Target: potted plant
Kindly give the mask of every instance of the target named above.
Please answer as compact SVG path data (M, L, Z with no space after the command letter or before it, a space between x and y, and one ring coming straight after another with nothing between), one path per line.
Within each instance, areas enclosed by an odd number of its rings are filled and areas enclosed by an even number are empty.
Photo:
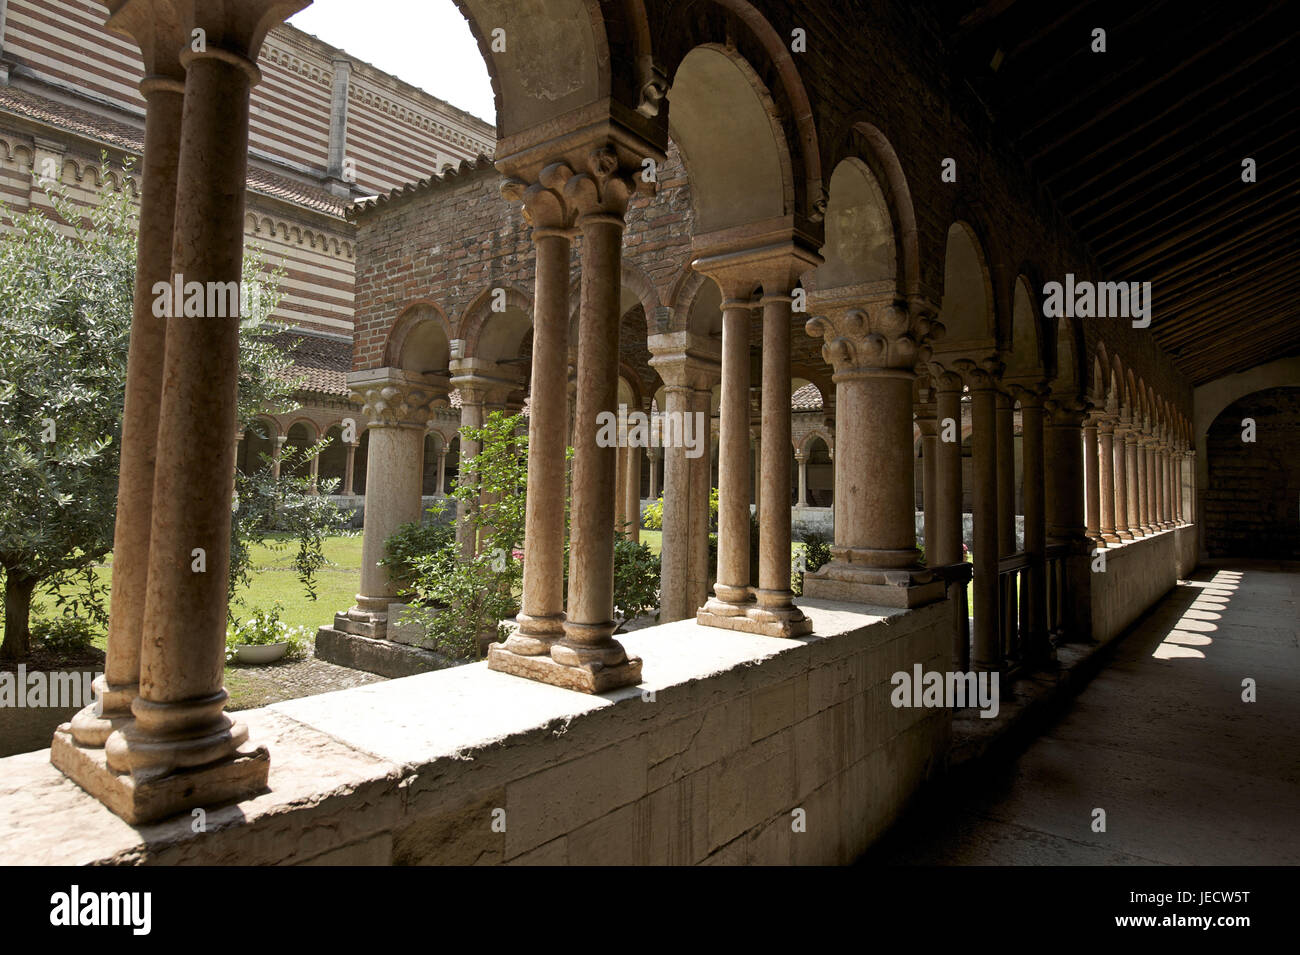
M277 603L273 609L260 611L228 628L226 646L226 658L228 663L236 661L243 664L269 664L289 656L298 657L305 653L308 638L306 628L300 626L291 628L280 619L282 607Z

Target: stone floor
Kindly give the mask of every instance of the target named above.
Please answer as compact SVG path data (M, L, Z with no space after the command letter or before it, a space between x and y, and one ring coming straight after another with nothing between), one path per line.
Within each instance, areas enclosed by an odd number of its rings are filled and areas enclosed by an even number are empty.
M1017 756L981 768L930 794L862 863L893 865L930 864L1299 864L1300 852L1300 565L1238 561L1204 566L1168 596L1114 648L1114 657L1071 704L1066 715ZM1242 680L1256 680L1257 702L1243 703ZM1092 831L1095 809L1105 809L1106 832Z

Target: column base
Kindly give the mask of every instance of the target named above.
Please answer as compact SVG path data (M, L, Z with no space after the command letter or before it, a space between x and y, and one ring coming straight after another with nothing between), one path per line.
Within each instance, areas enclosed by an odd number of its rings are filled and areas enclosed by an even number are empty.
M629 657L617 665L608 666L597 663L573 666L557 662L549 655L528 655L512 652L504 644L493 643L488 651L488 669L580 692L598 694L615 689L641 683L641 658Z
M1117 530L1116 535L1119 541L1124 542L1133 540L1134 536L1129 530Z
M178 770L143 778L116 772L108 767L105 749L79 746L71 736L71 724L64 723L56 731L51 744L51 763L84 790L129 824L136 825L152 822L197 808L210 810L220 804L246 799L266 791L269 777L269 751L264 747L245 744L229 758L204 766Z
M1101 533L1101 540L1108 545L1112 545L1120 543L1121 539L1117 532L1110 532L1109 531Z
M334 614L334 629L347 633L377 639L386 639L388 622L387 603L382 611L355 606L344 612ZM384 598L395 601L397 598Z
M782 638L791 638L812 634L812 623L797 607L769 608L752 604L740 607L715 600L711 600L695 614L698 625ZM732 609L740 609L739 613L725 612Z
M904 609L910 609L945 599L947 585L943 579L935 579L931 571L912 569L888 569L870 568L832 561L813 574L805 574L803 592L806 597Z

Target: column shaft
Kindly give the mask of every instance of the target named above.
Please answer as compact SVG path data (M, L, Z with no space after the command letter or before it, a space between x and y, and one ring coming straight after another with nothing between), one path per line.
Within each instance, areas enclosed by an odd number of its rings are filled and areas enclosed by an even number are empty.
M1108 543L1117 543L1119 539L1116 533L1115 512L1114 431L1113 421L1102 421L1098 427L1100 518L1100 532L1102 539Z
M998 643L998 537L996 394L991 383L972 388L973 460L973 504L974 622L972 667L982 671L999 669L1001 665Z
M714 590L718 601L729 604L744 604L750 600L749 536L750 532L749 402L750 372L749 346L750 310L748 301L724 301L722 343L722 386L720 408L718 570Z
M1047 589L1045 559L1046 537L1043 408L1041 398L1036 394L1021 396L1022 434L1024 529L1025 551L1029 559L1027 602L1028 632L1023 640L1027 662L1042 662L1050 657L1051 651L1047 622Z
M138 692L141 646L149 562L152 506L167 323L152 315L155 282L171 283L171 262L184 87L178 80L155 77L140 84L146 103L137 258L122 432L114 542L115 565L111 588L109 629L104 673L97 686L102 716L89 707L73 720L73 736L83 745L102 746L116 722L130 717L130 705Z

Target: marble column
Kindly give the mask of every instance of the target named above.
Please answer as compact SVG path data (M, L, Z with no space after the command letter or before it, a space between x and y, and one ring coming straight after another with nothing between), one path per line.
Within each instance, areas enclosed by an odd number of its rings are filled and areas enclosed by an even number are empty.
M1083 468L1085 511L1085 527L1084 534L1094 548L1104 549L1107 543L1101 538L1100 527L1100 459L1098 441L1098 431L1099 417L1096 413L1087 415L1084 421L1082 430L1083 438Z
M1116 421L1114 415L1105 415L1098 420L1099 480L1098 484L1100 497L1100 524L1099 528L1102 540L1107 544L1117 544L1120 539L1117 534L1115 507L1116 502L1114 460L1114 436Z
M811 623L795 605L791 584L791 511L789 506L791 446L790 362L792 315L791 291L801 271L815 263L813 259L796 257L787 273L769 271L764 277L764 292L760 303L763 311L762 366L762 410L760 444L760 499L768 502L759 515L759 585L754 595L757 605L749 614L750 619L763 625L763 632L770 635L793 636L811 632Z
M1121 413L1117 420L1113 436L1114 507L1115 521L1115 534L1120 542L1133 540L1130 524L1128 501L1127 439L1130 433L1129 421L1126 414Z
M1150 520L1150 499L1149 494L1150 484L1148 471L1149 457L1149 440L1145 434L1139 434L1136 449L1139 529L1142 536L1148 536L1154 532Z
M641 659L629 657L613 635L617 625L613 618L613 567L616 448L599 446L598 437L602 414L617 413L622 244L627 203L634 189L632 170L610 145L591 152L585 172L570 179L564 189L580 212L579 225L582 235L577 408L575 423L568 610L563 626L563 637L551 646L550 657L554 667L527 675L594 694L641 681Z
M945 582L920 565L916 547L913 439L913 385L917 363L929 360L929 336L943 327L932 319L935 308L919 299L905 305L891 297L866 300L857 289L816 290L810 297L815 316L805 326L810 335L824 339L823 358L833 367L836 387L835 484L836 525L831 561L805 579L804 591L807 596L897 607L915 607L945 598Z
M435 495L441 497L445 496L445 485L446 467L447 445L440 440L440 444L437 457L437 477Z
M354 494L355 464L355 458L356 452L359 447L359 441L355 441L347 444L344 485L342 491L343 495L350 496Z
M978 671L999 670L1002 666L998 626L998 564L1000 537L998 532L997 405L997 383L1002 370L1000 363L986 362L982 368L967 361L963 366L971 396L972 416L972 434L973 598L973 633L971 666Z
M963 524L961 446L961 400L963 383L959 374L940 370L932 373L935 387L937 424L939 439L936 443L935 495L937 508L932 567L963 562ZM927 529L927 556L931 553Z
M936 551L935 538L937 532L939 505L936 488L938 431L937 411L932 388L925 386L921 392L921 401L915 406L914 421L921 434L923 537L927 567L943 566L936 562Z
M1048 662L1053 654L1047 622L1047 585L1045 559L1046 537L1044 435L1044 386L1039 384L1028 387L1017 387L1016 394L1021 406L1023 475L1024 549L1029 562L1026 617L1028 625L1023 641L1025 662L1032 665Z
M1132 540L1146 535L1141 526L1141 496L1140 491L1141 483L1139 469L1139 433L1136 425L1127 432L1125 439L1125 455L1127 482L1127 503L1128 527Z
M627 428L619 427L619 443L617 447L614 487L614 528L616 536L625 532L629 518L627 510L627 499L626 492L629 455L630 450L627 446Z
M231 503L234 487L234 448L230 438L236 426L239 316L183 317L174 313L167 318L152 502L148 572L141 640L139 692L131 705L132 719L115 729L103 745L107 768L118 777L74 778L129 822L136 823L248 795L265 788L270 760L266 750L249 746L247 729L223 713L227 694L223 687ZM138 25L145 46L156 44L159 17L179 23L182 37L198 29L222 42L199 50L184 48L178 56L185 71L171 265L177 281L239 285L243 253L250 89L261 77L255 63L266 31L307 4L303 1L237 0L222 5L166 4L118 4L112 11Z
M659 497L659 469L662 456L662 448L654 447L648 449L649 467L649 499L653 501Z
M753 601L750 585L750 395L750 371L749 340L751 302L749 296L756 282L751 273L741 278L724 277L717 280L723 295L722 363L718 480L719 496L718 563L714 594L697 615L707 614L710 622L717 618L743 618Z
M1064 598L1065 640L1075 642L1091 640L1091 541L1085 534L1083 479L1084 467L1082 429L1088 403L1069 395L1052 398L1048 405L1049 418L1045 423L1045 460L1052 465L1045 470L1045 506L1049 541L1066 545Z
M501 189L504 198L522 202L525 220L529 221L535 254L534 304L523 572L523 593L517 628L500 648L489 649L489 668L497 669L514 657L548 658L552 647L563 637L564 610L563 563L565 515L562 503L568 498L566 457L572 413L569 389L570 260L577 210L566 189L576 174L567 162L547 162L536 171L522 170L526 178L512 177Z
M798 489L797 506L802 508L808 506L807 489L807 456L806 452L802 450L797 450L794 455L798 466Z
M629 539L635 542L640 542L640 481L642 448L638 447L627 447L627 454L623 487L625 532Z
M708 598L709 567L708 558L710 476L710 407L711 387L720 378L720 354L717 340L684 332L655 335L649 339L650 363L665 383L663 446L663 533L661 549L661 623L693 617ZM690 426L691 448L676 424Z
M115 5L107 26L138 41L144 56L145 76L139 87L145 101L144 153L142 159L136 269L122 428L109 623L104 673L95 680L96 701L75 715L70 728L78 745L101 748L111 732L131 718L131 705L138 691L142 631L149 560L152 504L167 322L153 316L154 283L172 281L171 262L185 75L177 53L185 45L178 20L167 4L137 2Z
M277 481L280 479L283 448L287 442L287 435L277 435L273 437L272 460L272 478Z
M999 389L995 397L996 417L997 501L998 515L998 554L1001 559L1016 554L1016 502L1014 440L1014 400L1005 390Z
M1153 435L1148 437L1145 451L1147 503L1146 514L1146 521L1151 533L1155 533L1160 530L1157 514L1157 486L1158 488L1156 461L1155 439Z
M372 638L383 638L387 631L388 605L400 598L400 589L380 563L386 556L386 541L403 523L420 521L422 510L422 469L425 432L436 402L445 399L450 384L445 377L419 375L391 367L349 373L348 382L353 402L360 404L367 419L368 447L361 575L355 606L335 617L335 629Z

